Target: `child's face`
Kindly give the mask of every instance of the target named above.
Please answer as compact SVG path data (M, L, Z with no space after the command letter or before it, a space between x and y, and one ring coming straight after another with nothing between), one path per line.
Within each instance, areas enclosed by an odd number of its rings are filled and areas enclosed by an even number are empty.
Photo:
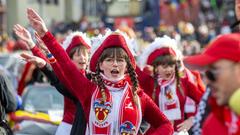
M170 80L175 74L175 64L170 64L172 65L158 65L155 70L156 74L160 76L162 79L166 80Z
M103 60L103 62L101 62L99 66L101 70L102 70L104 75L109 79L115 81L113 80L118 80L120 78L124 76L126 70L127 64L126 60L123 58L118 58L115 56L113 57L108 57Z
M81 69L85 70L87 66L89 57L88 54L87 50L81 49L80 50L75 52L73 55L72 60L79 70L83 70Z

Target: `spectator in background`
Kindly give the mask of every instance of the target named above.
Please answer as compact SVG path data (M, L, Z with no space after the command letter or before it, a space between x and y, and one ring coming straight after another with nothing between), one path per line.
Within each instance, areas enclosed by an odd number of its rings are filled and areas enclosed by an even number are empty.
M233 32L237 31L236 32L238 31L239 32L240 17L240 0L235 0L235 15L236 19L235 23L231 25L231 28Z
M199 42L201 46L201 48L204 48L210 41L212 37L211 36L209 32L209 27L208 29L207 25L203 24L204 25L199 26L197 32L196 33L197 37L196 35L198 42L199 40Z
M191 55L193 55L199 53L201 49L200 46L200 44L195 40L189 41L185 40L184 39L181 43L183 49L182 50L184 56Z
M1 135L4 129L9 135L13 134L12 133L12 132L6 121L6 113L9 113L15 111L17 107L16 100L16 99L13 93L13 88L9 81L7 77L1 69L0 74L0 119L0 126L1 129L0 132Z
M33 84L37 82L41 83L46 82L46 79L43 73L41 73L39 68L38 68L33 64L29 62L28 61L25 65L19 81L18 84L17 91L19 95L22 95L23 92L25 87L30 84Z
M144 40L150 42L154 41L154 40L156 37L156 35L153 27L146 27L145 26L144 31L143 35L144 33L143 38Z
M88 27L89 27L89 24L87 16L84 16L80 19L79 24L79 31L86 32Z
M15 95L13 93L14 91L12 86L9 80L5 74L1 69L0 71L0 98L1 104L4 110L2 110L2 111L7 113L15 111L17 104L16 106L16 102ZM1 117L3 117L2 115Z
M240 18L240 0L235 0L235 14L238 21Z

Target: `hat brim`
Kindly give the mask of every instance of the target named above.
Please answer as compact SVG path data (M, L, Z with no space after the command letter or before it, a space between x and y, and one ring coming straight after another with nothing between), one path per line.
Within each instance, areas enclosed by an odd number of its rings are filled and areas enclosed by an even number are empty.
M108 36L103 42L100 46L93 54L90 60L90 69L92 72L96 72L96 69L98 60L100 57L103 51L108 48L114 47L118 47L123 48L126 52L129 58L134 69L136 68L136 63L134 57L129 49L125 40L123 36L119 34L112 34Z
M203 66L209 65L213 63L219 59L215 57L214 57L204 54L198 54L200 55L188 56L184 58L184 63L186 63L190 65Z

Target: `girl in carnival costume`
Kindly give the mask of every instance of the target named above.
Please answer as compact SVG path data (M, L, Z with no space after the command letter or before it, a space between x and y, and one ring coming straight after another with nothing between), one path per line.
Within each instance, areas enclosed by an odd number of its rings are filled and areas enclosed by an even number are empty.
M180 52L176 46L176 41L167 36L162 37L155 38L155 41L150 44L143 52L140 58L141 60L141 65L144 66L149 65L153 67L153 76L147 74L141 71L139 67L136 69L139 79L140 85L145 91L148 95L152 97L152 98L159 107L159 108L168 118L174 125L175 133L179 132L184 131L185 133L191 128L192 124L193 117L189 117L187 120L184 114L184 108L187 96L188 97L192 98L197 104L200 100L204 90L199 74L193 75L193 73L184 67L182 63Z
M156 129L152 134L163 135L170 135L174 132L171 123L148 96L138 87L138 83L135 71L136 64L133 56L127 45L127 41L123 35L119 33L106 34L103 38L100 45L92 55L90 62L90 71L95 72L91 81L80 73L71 61L64 50L60 46L51 33L47 29L41 17L32 9L28 9L27 13L30 23L42 38L42 39L48 48L57 60L62 68L66 78L71 85L71 89L69 89L83 105L84 110L88 125L86 134L105 134L114 135L125 134L136 135L138 132L142 117ZM81 92L79 92L79 88L81 88Z

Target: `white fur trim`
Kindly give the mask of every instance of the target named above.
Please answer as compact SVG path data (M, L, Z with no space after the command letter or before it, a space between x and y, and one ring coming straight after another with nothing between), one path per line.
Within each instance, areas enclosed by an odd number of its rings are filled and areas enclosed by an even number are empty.
M176 55L178 60L181 60L182 58L182 54L180 50L178 50L177 45L177 44L176 40L169 37L165 35L163 37L159 37L155 38L155 39L152 43L151 42L149 46L145 48L141 56L140 57L140 61L141 59L140 64L141 68L142 68L146 65L147 61L148 58L151 53L158 49L166 47L171 48L175 51Z
M128 45L129 48L133 55L133 56L137 56L137 53L139 49L138 47L139 47L136 39L132 38L130 40L131 43L129 44Z
M133 45L134 40L133 39L129 39L131 38L125 33L119 30L113 31L112 31L109 29L107 29L105 34L104 35L100 34L98 36L94 37L91 38L92 43L91 52L91 57L100 46L107 37L113 33L116 33L114 32L118 33L123 36L125 40L127 45L133 56L136 56L136 54L134 50L134 43Z
M124 32L117 29L115 32L116 32L123 36L129 49L133 56L136 56L136 52L134 50L134 46L137 45L133 42L135 42L133 38L132 40L127 34L127 33Z
M78 32L80 31L77 31L70 33L65 39L62 44L63 48L66 50L70 44L73 38L73 37L77 36L81 36L86 43L90 46L91 46L91 41L89 37L88 37L86 33Z

